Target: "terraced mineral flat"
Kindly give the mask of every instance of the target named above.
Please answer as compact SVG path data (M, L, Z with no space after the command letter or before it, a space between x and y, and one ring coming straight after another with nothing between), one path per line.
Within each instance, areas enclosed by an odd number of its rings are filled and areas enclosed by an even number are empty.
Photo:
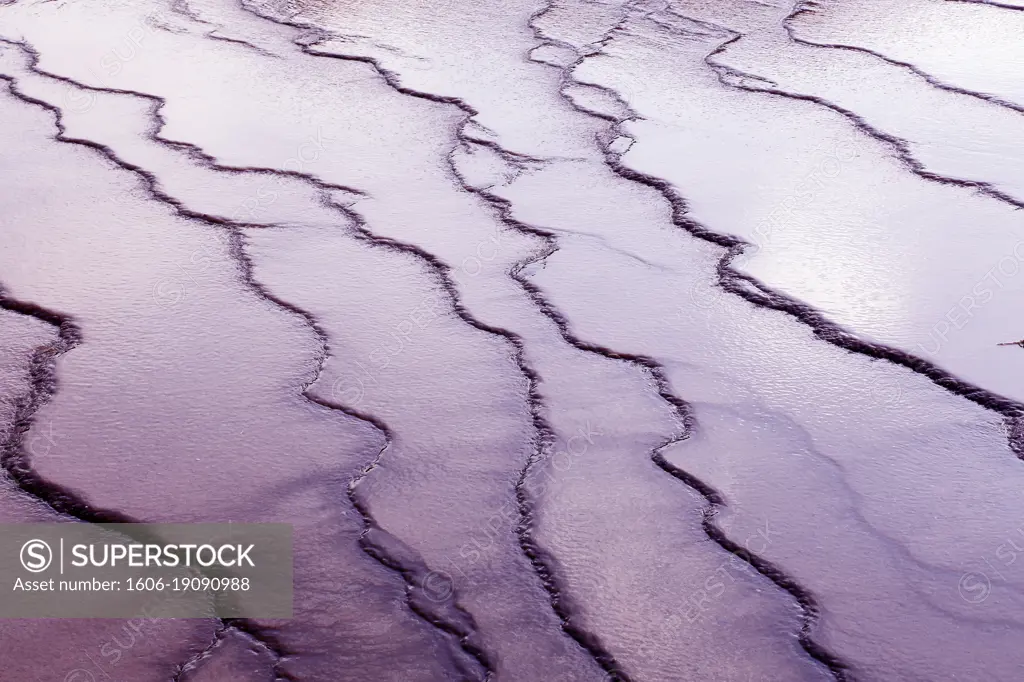
M311 0L7 0L0 16L0 522L286 522L294 531L294 618L123 620L0 620L1 680L235 682L375 680L588 681L1018 680L1024 677L1024 495L1024 6L1016 0L828 0L796 4L755 0L514 0L502 3Z

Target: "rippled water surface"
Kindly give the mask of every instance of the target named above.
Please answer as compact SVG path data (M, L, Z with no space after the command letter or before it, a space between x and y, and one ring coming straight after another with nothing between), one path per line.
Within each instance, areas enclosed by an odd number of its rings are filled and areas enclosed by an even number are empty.
M1 679L226 682L289 680L723 681L862 680L1018 680L1024 678L1024 495L1024 168L1024 6L1016 0L829 0L797 4L751 0L513 0L502 3L359 3L346 0L15 0L0 7L0 521L281 521L295 527L295 617L288 621L157 620L116 663L89 659L122 621L0 621Z

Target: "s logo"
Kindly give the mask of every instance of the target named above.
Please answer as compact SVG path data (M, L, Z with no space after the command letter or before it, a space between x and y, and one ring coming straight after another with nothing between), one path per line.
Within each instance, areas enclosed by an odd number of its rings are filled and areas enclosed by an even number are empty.
M22 564L25 569L32 573L39 573L46 570L50 565L52 561L52 551L49 545L44 541L37 539L33 539L28 541L21 547L20 558Z

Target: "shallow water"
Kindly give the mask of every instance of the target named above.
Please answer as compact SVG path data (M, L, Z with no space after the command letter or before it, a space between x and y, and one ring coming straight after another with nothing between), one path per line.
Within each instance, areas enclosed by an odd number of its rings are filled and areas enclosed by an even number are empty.
M0 516L13 520L111 517L150 521L279 521L295 525L295 618L288 622L165 621L112 672L134 680L812 680L1019 679L1024 575L1013 566L1020 515L1024 352L1002 344L1020 339L1024 187L1016 9L986 3L921 1L891 7L831 1L798 12L766 2L517 2L497 6L310 2L17 2L0 7L1 225L0 433L6 470ZM21 678L64 679L78 659L47 656L29 643L42 637L78 652L101 635L83 622L7 621L1 646L17 657ZM71 504L34 480L74 491Z

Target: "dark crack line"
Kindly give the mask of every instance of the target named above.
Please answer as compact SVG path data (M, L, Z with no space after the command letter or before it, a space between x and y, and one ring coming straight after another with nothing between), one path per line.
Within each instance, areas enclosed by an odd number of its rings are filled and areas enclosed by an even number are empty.
M382 529L373 517L368 504L361 499L358 493L358 487L376 468L393 441L393 434L385 424L381 426L386 429L386 441L374 459L367 463L349 483L348 496L353 506L361 516L363 524L359 542L364 552L384 566L399 574L406 584L406 604L411 611L429 624L458 641L460 646L484 671L483 681L488 682L494 679L496 668L489 654L478 641L479 637L472 616L456 602L454 586L446 599L439 594L426 595L428 582L432 576L438 576L421 560L402 559L388 547L398 540ZM463 679L469 681L477 678L470 671L462 670ZM442 604L454 613L444 614L438 609ZM378 535L382 536L381 540L374 539Z
M454 106L461 110L467 118L476 117L479 113L476 109L458 97L422 92L407 87L402 84L400 75L386 68L376 58L363 55L352 55L318 51L314 49L321 43L337 38L336 36L311 26L267 17L247 6L246 0L242 0L243 9L262 19L289 27L309 31L306 35L297 39L295 43L304 54L314 57L361 63L370 66L383 80L389 87L403 95L436 103ZM527 162L542 164L548 163L550 159L540 158L508 150L492 140L474 137L474 142L490 149L499 155L502 159L511 164Z
M214 24L204 19L189 5L188 0L173 0L170 4L170 8L172 12L185 17L193 22L210 26L217 26Z
M360 197L367 197L366 193L352 187L322 181L299 171L248 166L235 166L222 164L214 157L207 154L197 145L166 138L161 134L167 123L162 114L166 102L163 98L147 93L133 90L89 85L61 75L47 71L39 66L41 56L30 44L0 37L0 44L7 44L18 48L29 57L28 69L33 73L44 78L60 82L77 89L101 93L134 97L152 103L150 114L155 124L146 132L151 140L162 146L169 147L185 154L199 166L228 174L262 175L272 177L284 177L311 184L325 191L341 191ZM268 226L263 224L250 223L199 213L191 212L187 217L228 226L233 225L243 228L258 228ZM115 153L103 145L87 140L76 140L76 144L89 146L100 151L106 156ZM132 172L148 174L147 184L158 185L158 179L151 173L128 163ZM173 206L179 211L189 211L181 203L165 194L160 200ZM117 161L118 166L125 167L125 162ZM53 106L43 103L47 107Z
M637 366L651 376L659 395L670 407L683 428L682 432L669 438L651 452L651 457L657 466L701 494L710 505L703 515L702 525L707 536L724 549L745 561L762 575L793 596L802 608L804 619L800 641L807 653L830 669L838 680L851 680L846 664L810 639L810 629L819 612L815 598L774 564L751 553L727 537L713 522L717 507L724 506L724 499L718 491L690 473L668 462L662 454L665 449L688 438L693 432L695 422L688 404L673 393L662 366L650 357L622 353L580 340L571 332L568 320L548 302L539 288L522 275L523 269L550 256L557 248L557 240L552 233L512 219L512 203L489 192L472 186L461 177L449 155L452 168L464 190L479 196L496 209L502 222L516 230L543 239L547 246L533 256L515 265L510 273L540 310L555 323L563 340L579 350ZM533 540L529 530L532 517L532 506L524 485L533 467L543 456L555 433L540 411L542 404L538 394L536 402L531 398L541 442L536 453L525 465L516 487L522 522L518 530L523 548L551 596L552 607L562 622L563 629L588 652L614 680L630 680L596 636L574 625L556 582L553 557L547 556ZM476 142L462 136L462 127L478 112L460 99L418 92L396 84L398 76L386 70L373 59L324 54L325 56L371 63L392 87L404 94L458 106L468 116L458 130L462 143ZM507 161L515 163L523 159L498 147L496 151ZM606 91L628 106L614 91L596 86ZM593 115L575 104L567 97L574 108ZM531 16L531 23L544 10ZM536 390L531 376L531 394Z
M264 49L246 40L219 34L217 29L204 34L208 39L243 46L263 56L271 58L280 59L279 55Z
M630 678L598 636L574 622L574 613L564 587L565 581L559 578L557 558L541 547L533 535L536 504L528 490L528 485L537 465L546 459L558 437L556 431L544 415L543 398L539 389L541 378L524 370L529 379L530 401L535 428L539 435L537 447L519 472L515 488L520 520L515 529L520 546L548 594L551 607L559 619L562 630L584 650L606 672L608 682L632 682ZM480 198L491 208L502 223L516 231L542 240L544 247L525 259L514 264L508 274L524 291L537 308L547 317L558 324L552 313L561 316L520 273L526 268L547 258L558 249L557 239L553 233L512 219L512 203L486 190L472 186L460 172L454 158L456 147L448 156L449 165L463 190ZM460 144L471 145L474 141L464 137L459 127ZM561 327L556 327L566 341L572 342Z
M540 289L521 276L522 268L548 257L553 251L545 249L520 265L515 277L537 306L558 325L563 339L580 350L599 354L611 359L628 362L644 369L654 381L658 394L670 407L683 427L682 433L669 438L652 452L651 457L657 466L701 494L711 506L704 514L703 527L707 536L724 549L745 561L762 575L793 596L800 605L804 615L800 640L809 655L830 669L838 680L852 680L845 663L810 639L810 629L819 612L815 597L768 560L753 556L744 548L729 539L712 522L716 507L724 506L724 498L712 487L691 474L667 461L662 454L665 449L689 437L695 425L689 405L672 392L662 366L650 357L618 352L579 340L570 333L567 320L543 297ZM542 405L538 394L536 401L531 395L531 406L540 438L537 451L524 467L517 490L522 521L521 542L530 560L552 598L552 607L563 622L563 630L586 650L614 680L629 681L609 651L605 651L597 637L573 625L554 582L553 561L544 554L526 531L533 511L522 484L530 470L541 457L554 433L541 413ZM314 55L371 64L391 87L405 95L456 106L467 115L458 130L462 143L468 140L462 136L462 129L478 112L462 99L416 91L401 85L399 75L388 71L373 58L309 52ZM510 217L511 204L502 198L471 186L459 177L464 189L480 196L499 209L503 221L512 228L546 239L550 249L558 248L553 234L524 224ZM487 141L484 145L493 149L506 161L513 164L524 161L543 161L508 152L495 142ZM523 373L530 379L532 395L539 377L523 362ZM521 362L524 348L518 336L506 331L517 348L517 362ZM584 113L591 114L566 98L570 105ZM304 26L288 24L300 29Z
M702 527L706 535L720 547L750 565L760 574L794 598L801 610L800 644L809 656L829 669L833 676L841 682L853 682L854 676L846 662L813 640L812 631L819 618L820 608L814 595L774 563L756 555L732 540L713 522L719 510L726 506L724 496L710 485L667 460L663 454L666 449L689 438L697 426L689 404L673 393L663 366L651 357L619 352L581 340L573 334L569 320L546 302L541 289L524 277L521 270L514 275L541 309L556 323L563 338L578 349L636 365L653 377L658 394L670 407L683 427L683 432L668 439L652 451L651 458L659 468L701 494L708 504L703 513ZM667 182L630 170L620 163L618 155L608 150L607 144L598 142L604 152L606 162L620 177L656 189L670 204L674 224L691 232L696 225L686 218L686 206ZM607 32L602 40L602 45L610 41L629 19L628 14ZM564 70L563 83L574 81L572 71L590 55L584 55ZM495 196L506 220L511 220L511 203ZM584 114L594 114L578 105L562 91L564 87L558 90L572 107ZM539 40L552 41L531 22L543 13L532 16L530 26ZM718 239L731 239L702 229L705 234L702 238L718 243ZM718 265L720 284L725 288L723 263L725 258ZM599 116L612 122L617 130L623 121L616 121L611 117ZM616 93L616 98L625 103L630 112L629 104Z
M946 0L950 2L958 2L966 4L980 5L984 5L1007 10L1020 11L1024 11L1024 6L1010 5L989 0Z
M882 344L866 342L825 317L821 312L806 304L772 289L755 278L734 269L731 262L751 244L736 237L715 232L690 218L687 205L668 181L627 168L616 154L609 152L606 161L618 173L624 177L657 190L665 197L672 209L674 223L696 237L727 249L717 266L718 283L724 290L737 295L756 306L771 309L788 314L810 327L817 337L840 348L907 368L928 378L946 390L1002 415L1007 420L1009 444L1018 457L1024 460L1024 404L996 394L957 377L933 363L899 349Z
M379 418L309 393L308 389L317 382L330 355L329 337L313 314L274 295L254 278L252 261L245 252L242 229L269 227L264 225L236 221L193 211L163 191L152 173L120 159L113 150L90 140L65 138L59 110L41 101L39 105L57 114L61 140L94 148L123 169L133 171L141 177L153 198L172 207L184 218L229 228L231 252L239 266L244 282L256 291L258 296L302 318L314 331L320 344L316 372L302 388L302 395L311 402L327 409L340 411L377 429L385 439L385 444L370 462L362 467L348 487L348 495L363 519L364 529L360 537L360 546L370 556L386 567L399 573L406 583L407 603L411 611L446 634L458 637L460 647L484 669L486 680L493 676L495 668L488 654L476 642L476 627L470 615L453 600L446 600L448 606L462 615L458 618L449 618L432 611L425 601L417 601L417 595L430 574L419 560L409 562L388 554L387 542L374 542L371 537L382 535L391 538L375 521L356 493L356 487L377 464L394 439L393 430ZM203 167L220 172L272 175L296 179L322 190L321 201L350 219L353 224L352 236L373 246L414 255L428 262L436 272L439 261L431 255L391 239L378 237L366 228L366 220L351 208L330 200L328 192L338 190L365 197L362 191L347 186L324 182L314 176L295 171L223 165L195 145L164 139L159 134L166 123L160 112L166 101L157 96L136 91L89 86L69 78L46 72L38 67L39 55L31 46L0 38L0 42L20 46L30 57L30 70L38 75L56 80L80 89L137 97L154 103L150 112L157 124L148 133L151 140L178 150ZM455 310L463 320L483 331L489 330L470 320L455 291L453 282L450 277L442 284L452 299Z
M31 372L36 389L28 407L19 410L15 439L9 439L4 449L4 467L24 491L45 503L57 512L87 523L98 524L107 523L134 524L142 522L119 511L94 507L76 492L40 476L31 466L30 458L24 447L24 436L32 422L32 417L41 405L50 400L56 391L55 358L81 343L81 333L70 317L48 311L31 304L4 299L3 308L17 312L21 309L33 310L32 316L58 327L61 339L55 347L44 347L33 360ZM153 196L163 201L152 177L145 171L119 160L111 150L97 143L66 136L60 109L23 93L17 88L17 79L0 73L0 79L8 83L8 91L18 100L40 108L54 115L58 132L54 139L60 142L88 147L97 151L117 166L134 172L141 177ZM259 626L244 619L219 619L223 624L245 630L270 652L275 661L275 674L286 680L295 680L292 676L279 669L280 662L288 655L281 644L261 631ZM216 224L223 224L188 215L183 208L180 212L186 218ZM15 44L0 38L0 42Z
M245 252L242 228L262 226L227 220L192 211L160 189L157 178L143 169L123 161L110 149L93 141L66 137L59 109L39 100L27 96L16 90L16 80L0 74L0 78L10 82L12 94L26 102L40 106L57 116L58 141L86 146L97 151L121 168L135 173L142 178L150 194L157 200L173 207L178 214L188 219L228 228L230 232L229 249L240 268L243 280L247 285L254 289L259 297L303 318L316 334L320 345L315 373L302 387L302 394L313 403L332 410L338 410L349 416L374 426L390 440L390 430L380 420L342 405L333 403L308 393L308 389L318 380L330 352L327 335L313 315L298 307L275 296L253 277L253 264ZM103 88L91 88L67 79L54 77L77 87L150 99L159 99L136 92ZM231 619L232 623L263 642L265 636L256 626ZM133 522L128 517L114 513L95 522ZM223 168L228 171L261 173L263 169ZM324 183L324 187L352 192L351 188ZM306 178L297 173L291 171L272 174ZM32 70L40 75L55 77L35 68L33 63Z
M660 469L699 493L708 505L702 512L702 528L709 539L754 568L757 572L793 597L801 607L803 618L800 640L802 646L810 656L827 667L837 679L844 681L853 679L844 662L811 639L811 630L820 612L816 599L794 579L773 563L754 554L729 538L714 522L719 510L727 504L719 491L696 476L668 461L663 454L666 449L689 439L698 427L690 405L673 392L663 366L648 356L621 352L580 339L573 331L569 320L546 299L542 289L530 281L523 273L526 268L549 257L558 249L555 237L538 228L520 222L511 217L512 205L505 199L486 193L481 193L500 213L503 221L521 231L545 237L548 247L530 259L517 264L511 274L542 312L554 323L564 341L578 350L636 366L653 381L658 395L670 408L682 430L653 449L650 454L651 459ZM611 679L628 679L623 672Z
M608 675L611 682L630 682L630 678L622 671L612 655L600 642L597 636L575 625L555 576L554 559L537 545L529 531L533 517L533 506L524 485L534 467L545 455L556 438L555 432L544 415L543 399L539 390L542 379L527 361L525 343L521 336L508 330L480 322L463 306L450 266L432 254L416 246L370 234L378 242L388 242L398 249L414 253L424 260L431 263L441 278L443 286L456 304L456 312L467 324L505 339L514 349L513 358L528 383L528 401L536 437L534 451L519 473L515 490L520 519L516 532L521 547L548 593L552 608L559 618L563 631L591 656ZM544 163L550 161L506 150L495 142L468 136L463 129L479 112L462 99L417 91L401 85L399 75L386 69L375 58L313 51L314 43L299 45L302 50L312 56L365 63L371 65L391 88L405 95L457 107L466 115L456 130L460 143L473 143L489 148L509 164ZM451 156L457 149L457 144L449 155L449 162L463 189L476 195L478 191L469 187L458 174ZM293 23L278 22L298 28L307 28Z
M411 589L422 583L423 571L403 566L396 558L386 556L386 550L368 540L370 533L384 533L369 514L367 508L355 494L356 487L377 464L394 439L393 431L382 420L313 395L304 394L310 401L325 407L342 411L377 428L385 438L385 444L370 463L364 466L349 485L350 498L363 517L365 527L360 539L366 552L389 568L403 573ZM286 176L307 182L323 190L339 190L362 196L366 194L351 187L324 182L312 176L294 171L222 165L192 144L166 140L154 133L154 141L177 147L208 168L224 172L253 173ZM364 218L349 207L334 202L323 195L323 202L351 219L355 225L355 236L373 246L416 255L425 260L433 257L394 240L378 237L367 229ZM160 200L173 206L187 217L228 227L255 228L264 226L233 221L191 211L169 196L159 196ZM92 87L33 68L39 74L57 79L80 88L139 97L154 101L158 110L165 102L159 97L135 91ZM412 610L423 617L431 624L448 633L469 639L474 634L456 625L445 622L427 611L423 606L410 604ZM302 317L316 330L322 341L326 343L326 332L320 327L314 316L265 292L264 297ZM493 665L486 661L484 652L466 640L463 647L491 674ZM246 260L242 263L247 275L251 276L252 266L240 245L235 255ZM153 111L161 129L165 122L158 112ZM329 347L323 346L322 359L324 363L329 355ZM449 295L458 303L454 290L448 290ZM436 268L438 261L430 264ZM91 146L91 141L83 141ZM483 331L488 331L474 324Z
M38 347L31 356L29 366L29 391L16 402L11 431L0 445L0 463L18 487L30 496L44 502L59 515L80 519L92 513L92 509L71 490L43 479L31 466L31 454L25 441L38 411L52 400L58 389L56 366L57 359L82 343L83 335L80 328L71 316L11 297L4 289L0 287L0 309L33 318L55 328L57 335L56 341ZM115 513L104 517L96 522L112 523L122 522L124 517Z
M572 72L595 52L580 54L574 46L546 33L537 25L537 21L546 14L554 9L555 5L553 2L531 14L527 21L527 26L540 41L570 50L577 55L577 59L565 68L535 59L531 56L532 50L527 55L528 61L552 67L559 71L559 94L571 104L574 109L588 115L613 123L619 123L639 117L628 102L614 89L598 84L580 81L572 77ZM577 84L587 86L598 90L610 97L628 113L625 117L618 117L586 108L573 101L571 97L566 93L566 89ZM593 43L599 49L611 41L614 33L622 29L630 20L637 0L629 0L624 6L623 17Z
M731 264L750 244L742 239L716 232L690 218L686 203L669 182L631 169L623 165L618 154L605 150L608 164L621 175L658 190L671 205L675 224L697 237L725 248L726 252L717 266L719 286L757 306L785 313L808 325L817 337L840 348L907 368L926 377L949 392L967 399L1004 417L1010 448L1024 461L1024 404L989 391L956 376L933 363L902 350L884 344L866 342L830 320L817 309L773 289L751 276L734 269ZM936 182L982 190L975 183L946 178L922 171L933 177L922 176ZM733 31L724 29L735 35L704 58L706 62L743 36ZM806 97L787 93L751 88L751 92L797 99ZM709 68L716 69L715 65L709 63Z
M715 57L727 51L729 46L743 39L743 34L732 32L733 36L705 57L705 62L718 76L720 82L725 86L750 92L813 103L831 110L845 117L861 132L884 143L894 151L901 164L921 178L944 185L974 190L983 195L1007 204L1018 210L1024 209L1024 202L996 188L989 182L968 180L940 174L927 170L926 166L914 156L910 143L906 140L873 127L869 122L854 112L824 98L787 91L760 76L714 61ZM766 83L764 87L751 87L738 82L730 82L724 78L729 73Z
M43 503L59 515L85 523L137 523L134 519L118 511L101 509L93 506L71 489L46 479L33 469L25 438L33 425L35 414L56 396L59 386L56 370L56 359L83 343L83 334L71 316L38 305L13 298L0 285L0 309L30 317L56 328L59 336L55 342L41 346L35 351L30 362L30 391L17 403L11 432L0 445L0 464L19 488L27 495ZM211 650L231 626L229 619L220 619L221 625L215 634L213 642L176 669L172 677L172 682L180 682L183 675ZM279 660L284 654L263 638L255 636L257 644L267 650L274 660ZM12 85L14 81L0 74L0 79Z
M1007 419L1011 434L1011 443L1018 455L1024 457L1024 432L1018 421L1024 407L959 380L933 365L904 352L877 344L867 344L824 318L818 311L776 292L731 268L731 261L748 245L741 240L712 232L688 218L685 204L668 182L632 170L620 163L618 156L606 150L606 162L620 176L656 189L671 205L674 223L694 235L725 247L727 251L717 266L720 286L754 304L788 313L811 327L817 336L847 350L894 362L924 374L940 385L987 407L997 407ZM626 355L583 342L579 349L610 353L607 357L634 362L646 368L654 378L661 396L673 409L686 428L684 434L669 439L652 453L652 458L659 467L701 493L712 507L705 515L703 524L706 534L724 549L737 556L792 596L802 608L803 616L799 641L806 652L829 669L836 678L844 682L855 679L847 664L812 639L812 630L821 612L815 597L781 569L765 559L753 556L745 549L728 538L713 522L715 507L723 505L723 497L710 486L670 463L661 454L664 449L688 437L693 427L693 420L687 404L672 393L660 365L648 357ZM403 94L457 106L470 118L478 112L460 99L413 91L400 85L397 74L387 71L372 58L322 54L322 56L370 63L391 86ZM497 151L502 158L511 163L523 160L505 151L496 143L488 141L486 145ZM593 115L567 98L570 105L588 115ZM532 260L541 260L549 255L542 253ZM749 289L744 283L754 285L757 293ZM531 16L531 21L541 15L542 11Z
M189 659L183 663L179 664L174 674L172 675L171 682L186 682L188 674L199 668L213 653L229 631L235 629L222 621L221 626L216 630L210 643L203 649L195 654Z
M331 410L336 410L374 427L384 438L384 443L374 456L350 481L346 489L347 498L360 515L363 525L359 538L360 548L383 566L397 573L406 584L406 604L411 612L433 627L456 640L459 647L483 669L485 682L493 678L496 667L488 652L478 643L477 629L472 617L454 600L454 592L448 599L422 598L431 572L420 558L401 557L389 548L399 541L380 526L358 493L358 486L377 466L396 438L390 426L379 417L309 393L309 389L316 384L331 353L328 334L312 314L275 296L254 278L252 260L246 254L241 230L232 230L232 249L245 273L245 280L268 300L302 317L317 334L321 347L316 375L303 387L303 396L312 403ZM392 248L394 244L376 237L365 228L363 218L350 209L325 199L325 203L350 216L355 222L356 235L374 247ZM467 670L461 670L462 679L470 682L478 678Z
M477 329L501 337L514 348L513 358L528 384L528 403L536 436L535 449L518 475L515 491L520 517L516 532L521 547L548 593L552 608L560 619L563 631L587 652L609 676L610 682L631 682L610 653L604 649L597 637L574 624L556 583L553 559L536 544L529 530L533 516L532 504L525 489L525 480L556 439L555 432L544 415L543 399L539 390L542 379L527 361L525 343L521 336L509 330L489 325L478 320L464 307L449 264L417 246L374 235L366 229L365 222L359 216L357 227L377 243L387 243L396 249L414 254L432 265L454 304L456 313L463 321ZM417 91L403 86L399 75L387 69L373 57L318 52L312 49L322 38L317 38L308 43L297 43L302 51L311 56L364 63L372 66L389 87L404 95L457 107L465 114L456 131L459 142L449 153L448 162L464 190L474 193L459 175L452 157L460 144L476 144L492 150L513 167L525 163L545 163L549 160L509 151L493 141L468 136L463 130L479 112L462 99ZM310 27L268 18L247 7L243 1L243 8L263 18L295 28L305 29Z
M793 12L783 19L782 25L788 35L793 42L814 47L853 51L871 55L886 62L909 70L936 88L974 98L995 105L1007 108L1020 113L1024 113L1024 106L998 97L994 95L963 88L946 83L938 79L911 63L898 60L867 48L852 45L832 43L821 43L798 37L792 25L793 20L803 14L813 14L819 5L813 0L799 0L796 5ZM1024 10L1024 8L1015 8L1003 5L1002 8ZM988 2L971 4L993 4ZM971 0L958 0L964 2L971 2Z
M172 677L170 682L188 682L191 678L192 674L200 671L206 662L216 655L217 650L223 645L224 641L229 634L234 634L247 642L250 646L254 645L258 648L265 648L263 642L256 638L248 632L236 625L222 624L222 627L218 628L209 644L183 664L180 664ZM281 682L284 678L276 676L274 682Z
M56 360L82 343L84 335L71 316L47 309L41 306L12 298L0 286L0 309L34 318L56 328L58 335L56 342L44 345L37 349L30 362L30 374L31 390L16 406L14 425L10 434L0 445L0 464L23 492L45 504L59 515L89 524L138 523L135 519L121 512L94 507L73 490L46 479L33 469L25 438L34 423L34 418L40 409L55 397L59 384L56 373ZM284 658L283 649L255 631L253 636L261 646L268 650L275 661ZM21 100L21 95L13 92L13 79L0 74L0 79L8 82L12 95ZM232 620L220 618L222 625L219 632L231 626ZM186 662L175 674L173 679L178 681ZM281 679L294 679L287 676Z
M538 573L544 586L550 593L553 589L547 563L542 552L525 533L523 515L528 512L528 503L520 483L553 441L554 432L543 415L543 400L539 391L541 376L527 363L525 343L521 336L511 331L485 323L477 319L463 304L451 267L434 255L417 246L372 234L361 219L357 226L372 243L386 245L398 251L413 254L431 265L447 295L451 298L455 312L461 320L473 328L501 338L512 347L512 358L518 369L527 380L527 400L535 433L535 448L518 477L515 493L522 520L516 531L524 552ZM606 662L611 658L598 651L596 655L582 642L573 635L575 640L583 646L607 672L613 673ZM572 636L576 628L564 624L567 633ZM610 678L630 682L624 676ZM561 617L560 609L555 605L555 611Z
M59 388L56 372L56 360L82 343L83 337L81 330L71 316L44 308L35 304L14 299L0 286L0 309L30 317L56 328L58 335L57 341L39 347L33 355L30 364L30 391L17 403L12 431L0 445L0 463L18 487L29 496L45 504L59 515L87 523L134 523L133 519L122 513L93 507L71 489L47 480L33 469L25 438L33 425L35 416L41 408L52 400ZM185 671L214 647L229 626L227 620L221 619L221 624L211 644L178 667L172 678L173 682L180 682ZM256 641L275 657L277 652L261 639ZM0 79L11 82L7 77L0 75Z
M406 59L411 59L416 61L425 62L430 61L418 56L407 53L397 47L376 41L373 36L358 34L332 34L337 39L355 45L364 44L368 43L373 47Z
M223 30L224 27L206 20L188 4L188 0L173 0L170 5L172 12L181 15L194 22L212 28L203 35L208 39L240 45L249 48L265 57L279 58L279 56L248 41L223 35L218 35L218 31Z

